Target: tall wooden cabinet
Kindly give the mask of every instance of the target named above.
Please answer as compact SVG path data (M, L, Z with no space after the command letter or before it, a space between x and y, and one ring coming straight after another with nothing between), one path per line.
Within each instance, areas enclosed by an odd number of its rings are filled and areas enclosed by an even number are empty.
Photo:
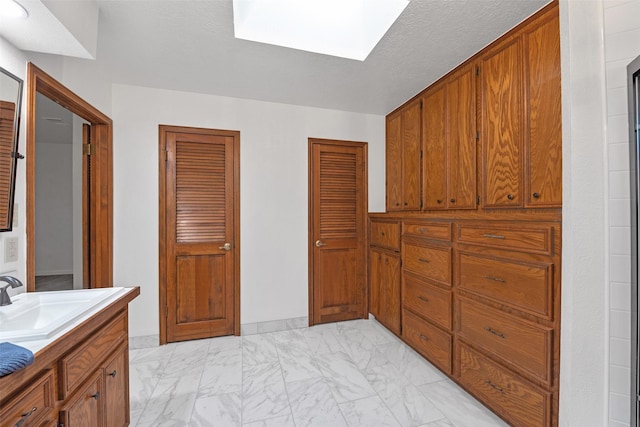
M543 15L484 51L479 60L483 167L483 204L485 208L532 207L561 207L562 200L561 171L561 109L559 20L557 13Z
M476 78L474 64L469 64L444 79L426 91L422 98L423 181L422 185L424 197L423 210L456 209L475 209L477 204L476 175L476 144L477 140L475 100L476 96L475 83Z
M387 116L387 213L370 215L370 288L371 312L388 328L511 425L557 427L559 397L562 193L560 57L558 3L554 1ZM415 137L420 137L421 165L407 164L409 146L416 153ZM405 196L421 186L422 210Z
M370 239L371 245L369 255L370 299L370 311L379 321L396 334L400 334L401 327L400 310L400 274L401 264L399 251L400 247L400 226L399 221L370 221Z
M388 211L419 210L421 206L420 180L421 124L421 104L419 100L405 106L394 114L387 117L386 124L386 159L386 205Z

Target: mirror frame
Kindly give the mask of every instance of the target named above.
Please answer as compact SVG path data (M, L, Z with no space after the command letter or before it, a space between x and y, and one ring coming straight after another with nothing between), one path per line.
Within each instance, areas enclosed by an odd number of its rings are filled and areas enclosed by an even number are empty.
M14 120L13 144L11 152L12 161L11 162L9 193L7 217L5 218L0 218L0 232L5 232L12 231L13 227L14 203L15 196L16 178L18 160L25 157L18 152L19 140L19 132L21 115L22 99L22 95L24 84L23 80L13 74L4 68L0 66L0 72L18 83L18 91L16 100L16 104Z

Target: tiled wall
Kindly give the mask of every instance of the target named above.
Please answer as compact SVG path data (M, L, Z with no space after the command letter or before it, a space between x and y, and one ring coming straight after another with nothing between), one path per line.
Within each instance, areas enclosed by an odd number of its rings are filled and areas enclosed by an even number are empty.
M609 275L610 303L609 312L610 316L609 427L629 426L630 416L630 278L630 179L628 117L626 77L626 66L640 54L640 0L622 1L604 0L604 32L606 72L607 126L609 189Z

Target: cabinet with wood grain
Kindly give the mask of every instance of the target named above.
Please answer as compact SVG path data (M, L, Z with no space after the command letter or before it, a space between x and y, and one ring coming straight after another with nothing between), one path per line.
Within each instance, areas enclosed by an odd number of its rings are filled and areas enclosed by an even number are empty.
M421 149L421 102L417 100L386 117L386 206L388 211L419 210L421 203L421 193L420 189L421 175L420 155Z
M369 275L370 312L375 316L377 320L399 336L401 332L400 325L400 275L401 265L399 247L400 225L398 221L381 221L371 220L370 225Z
M560 207L562 200L561 151L561 109L559 21L556 8L538 16L522 28L489 47L479 56L480 104L481 123L483 204L485 208L536 207Z
M476 144L477 140L475 98L476 94L475 64L468 64L450 75L437 84L425 91L422 100L422 123L423 157L422 168L423 206L423 210L458 209L475 209L477 205L476 174Z
M387 149L400 141L403 111L421 101L422 160L420 169L423 209L417 212L388 204L388 213L370 215L371 220L381 223L400 222L401 337L404 341L511 425L558 427L560 358L562 189L560 64L558 2L552 2L387 116ZM387 167L405 180L401 154L387 156ZM370 273L371 284L376 283L376 267ZM387 186L387 201L402 198L391 195Z

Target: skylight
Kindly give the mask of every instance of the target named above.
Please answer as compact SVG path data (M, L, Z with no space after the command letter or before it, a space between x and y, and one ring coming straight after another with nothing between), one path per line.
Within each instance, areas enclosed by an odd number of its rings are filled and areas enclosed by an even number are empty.
M259 42L340 57L364 61L370 53L408 4L408 0L233 0L235 38Z

